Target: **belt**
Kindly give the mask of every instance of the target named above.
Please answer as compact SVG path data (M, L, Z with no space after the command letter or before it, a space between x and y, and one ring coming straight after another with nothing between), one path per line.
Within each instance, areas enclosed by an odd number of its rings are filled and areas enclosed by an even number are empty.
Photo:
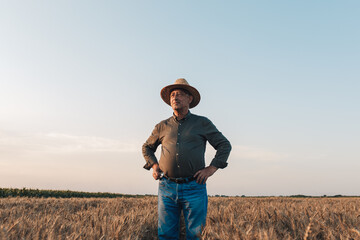
M181 178L172 178L165 175L163 175L163 177L169 180L179 184L186 183L196 180L197 179L193 177Z

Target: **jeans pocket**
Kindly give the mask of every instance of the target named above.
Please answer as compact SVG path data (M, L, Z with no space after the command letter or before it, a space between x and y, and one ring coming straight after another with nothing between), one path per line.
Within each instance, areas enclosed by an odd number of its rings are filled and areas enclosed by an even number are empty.
M196 180L189 182L189 186L191 190L200 190L205 188L206 186L206 184L200 184L196 182Z
M166 179L162 178L160 179L159 180L159 186L161 187L165 187L165 180Z

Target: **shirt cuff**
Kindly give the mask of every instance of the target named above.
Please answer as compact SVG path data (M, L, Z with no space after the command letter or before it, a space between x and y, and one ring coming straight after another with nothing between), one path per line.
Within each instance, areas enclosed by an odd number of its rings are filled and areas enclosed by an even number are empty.
M149 161L147 162L146 163L143 167L144 169L149 170L150 170L155 163L153 163Z
M224 162L214 161L212 161L210 165L215 167L218 168L222 169L226 167L227 167L228 163Z

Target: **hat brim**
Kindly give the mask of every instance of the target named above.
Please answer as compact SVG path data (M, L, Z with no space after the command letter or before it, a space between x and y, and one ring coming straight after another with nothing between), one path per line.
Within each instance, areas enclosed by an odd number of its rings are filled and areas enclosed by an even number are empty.
M173 84L163 88L161 91L161 97L165 103L166 103L171 106L170 99L170 93L175 89L184 89L188 91L193 97L193 99L191 103L190 104L189 108L193 108L199 104L200 100L200 94L197 89L189 85L179 84Z

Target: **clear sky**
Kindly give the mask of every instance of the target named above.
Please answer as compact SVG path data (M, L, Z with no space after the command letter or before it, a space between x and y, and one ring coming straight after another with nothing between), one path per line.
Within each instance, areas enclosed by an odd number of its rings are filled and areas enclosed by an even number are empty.
M243 195L290 195L294 194L325 195L339 194L359 195L360 171L360 66L360 1L167 1L5 1L0 1L0 187L17 187L140 194L157 194L157 185L150 173L142 168L145 162L142 156L141 147L157 123L172 115L172 109L160 99L160 89L183 77L201 93L201 102L192 112L209 118L233 145L227 168L218 171L208 181L208 194ZM208 165L215 153L209 145L206 158Z

